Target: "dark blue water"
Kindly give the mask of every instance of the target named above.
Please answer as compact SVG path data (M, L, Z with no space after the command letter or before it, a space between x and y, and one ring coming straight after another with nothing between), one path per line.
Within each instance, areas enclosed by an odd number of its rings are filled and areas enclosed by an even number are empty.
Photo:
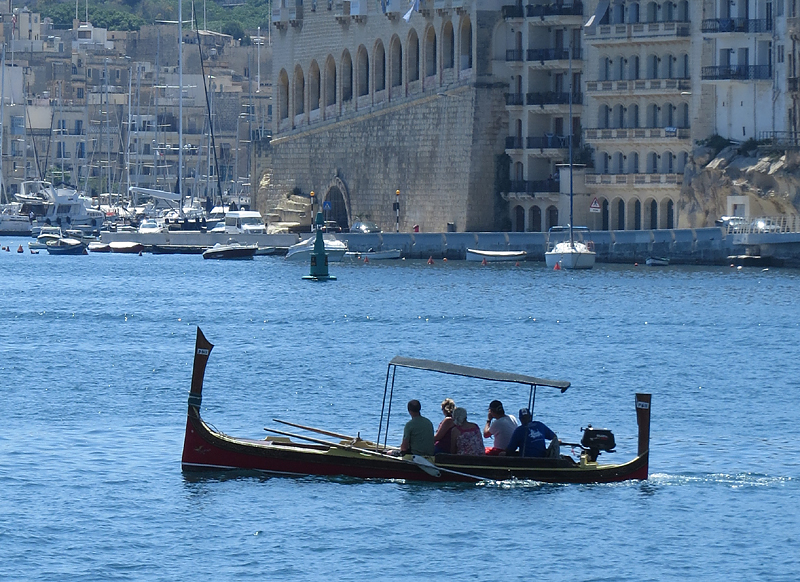
M553 272L536 263L519 267L406 261L331 266L339 281L321 285L300 280L308 269L270 256L246 262L204 262L199 256L105 255L58 257L0 252L0 578L7 580L256 580L492 580L797 580L798 565L800 369L798 303L800 273L792 270L671 267L665 269L600 265L591 272ZM436 486L410 483L243 475L186 477L179 468L196 326L216 345L207 370L202 415L228 434L259 438L274 417L375 439L387 362L395 355L429 358L572 381L567 393L539 388L535 413L565 440L576 440L587 423L614 429L619 451L604 460L623 462L636 454L635 391L653 392L650 481L609 485L577 486L518 483ZM500 398L511 411L528 403L526 389L400 370L397 380L397 402L419 397L425 414L438 423L440 400L450 395L480 423L489 400ZM396 416L391 439L398 441L405 418Z

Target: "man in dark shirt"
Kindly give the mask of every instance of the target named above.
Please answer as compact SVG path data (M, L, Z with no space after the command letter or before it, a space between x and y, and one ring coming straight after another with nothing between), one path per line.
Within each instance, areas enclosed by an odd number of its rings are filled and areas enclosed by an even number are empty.
M554 432L541 422L532 420L532 415L526 407L519 410L519 419L522 424L516 429L512 435L506 450L507 453L514 453L518 448L520 451L520 455L524 457L547 457L547 449L545 445L545 439L551 440L551 447L558 443L557 435Z

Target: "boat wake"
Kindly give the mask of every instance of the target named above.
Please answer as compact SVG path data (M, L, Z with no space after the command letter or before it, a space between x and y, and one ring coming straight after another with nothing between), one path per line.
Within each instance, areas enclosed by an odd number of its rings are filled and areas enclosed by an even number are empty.
M707 473L677 474L655 473L651 474L647 483L656 486L679 486L701 484L716 484L734 488L779 486L792 485L798 483L798 479L788 476L782 476L768 475L756 473L743 472L741 473Z

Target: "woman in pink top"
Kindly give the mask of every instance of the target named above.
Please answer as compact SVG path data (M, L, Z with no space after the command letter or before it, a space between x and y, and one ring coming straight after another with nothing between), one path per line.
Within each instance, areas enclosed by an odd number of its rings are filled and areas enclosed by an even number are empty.
M467 421L467 410L459 407L454 410L453 415L452 446L451 451L456 454L463 455L483 455L485 451L483 439L480 428L477 424Z

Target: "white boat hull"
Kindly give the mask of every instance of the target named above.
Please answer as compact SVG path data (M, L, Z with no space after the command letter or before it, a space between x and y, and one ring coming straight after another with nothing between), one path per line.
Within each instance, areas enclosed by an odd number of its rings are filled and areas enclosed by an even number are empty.
M466 249L466 261L489 262L513 262L521 260L525 260L527 255L526 251L490 251L475 249Z
M288 260L310 262L311 255L314 249L314 237L290 246L284 259ZM325 252L328 256L328 262L341 262L347 251L347 244L336 239L324 239Z
M554 249L545 253L545 259L547 267L555 268L557 264L560 268L567 269L590 269L594 267L596 258L596 253L589 250L584 243L575 243L571 246L569 242L563 242L557 244Z

